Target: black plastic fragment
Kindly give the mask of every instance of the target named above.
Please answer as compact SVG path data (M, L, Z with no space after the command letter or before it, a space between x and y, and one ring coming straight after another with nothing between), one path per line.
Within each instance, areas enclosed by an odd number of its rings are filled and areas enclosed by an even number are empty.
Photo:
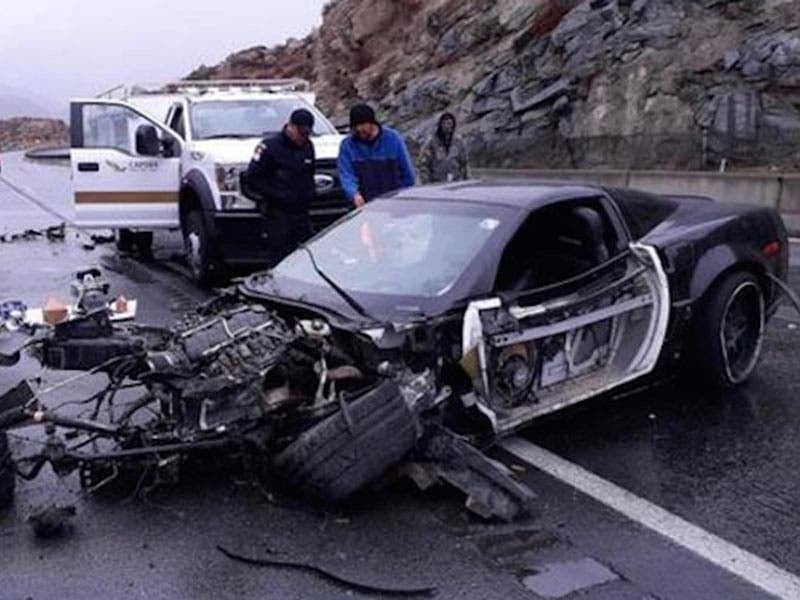
M336 585L348 588L353 591L368 594L402 597L409 597L416 596L431 597L436 595L437 591L436 587L402 588L391 588L373 585L355 581L346 578L315 565L303 562L283 559L268 559L247 557L231 552L218 544L217 549L230 559L253 565L289 569L314 574Z

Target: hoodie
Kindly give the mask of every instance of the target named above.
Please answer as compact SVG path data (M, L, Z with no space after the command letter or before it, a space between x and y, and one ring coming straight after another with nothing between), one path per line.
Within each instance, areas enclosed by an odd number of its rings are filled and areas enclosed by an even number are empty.
M446 118L451 118L456 123L455 117L450 113L444 113L440 118L436 131L423 146L420 157L421 179L422 183L431 183L463 180L468 178L468 159L466 146L462 139L455 134L455 128L448 137L442 129L442 121Z
M373 142L363 142L351 134L344 139L340 146L338 161L338 170L342 186L347 198L352 201L357 192L361 193L365 200L369 201L380 195L416 184L414 168L404 141L398 132L389 127L382 126L378 136Z

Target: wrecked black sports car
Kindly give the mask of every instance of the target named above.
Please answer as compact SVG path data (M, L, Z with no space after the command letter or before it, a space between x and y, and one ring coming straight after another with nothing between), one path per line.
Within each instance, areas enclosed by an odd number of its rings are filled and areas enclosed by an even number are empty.
M58 325L34 330L23 344L49 368L106 373L109 385L85 401L86 415L66 416L41 400L26 382L0 398L0 429L42 423L49 434L41 454L12 459L1 435L0 500L8 503L14 475L32 479L48 463L61 475L77 470L83 487L96 490L132 468L163 481L190 453L234 451L265 458L272 470L302 491L334 502L345 500L399 464L422 486L441 479L467 492L469 506L479 514L509 519L529 509L532 494L501 467L484 457L481 450L536 418L683 363L719 386L735 386L751 375L759 356L765 323L775 308L788 270L788 244L781 218L771 209L717 203L701 198L655 196L630 190L551 184L496 184L471 182L409 189L375 201L339 221L272 269L226 291L170 329L111 323L103 286L81 287L78 315ZM114 406L118 390L138 385L142 393L134 402ZM1 355L6 364L14 362L16 348Z

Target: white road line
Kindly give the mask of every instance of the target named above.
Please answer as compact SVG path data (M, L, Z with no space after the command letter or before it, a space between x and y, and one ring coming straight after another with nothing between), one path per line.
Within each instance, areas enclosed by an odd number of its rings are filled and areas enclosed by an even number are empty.
M504 440L500 446L513 455L569 485L640 524L654 531L703 558L745 580L768 593L785 600L797 600L800 596L800 577L782 569L775 565L720 538L648 501L554 454L519 437Z

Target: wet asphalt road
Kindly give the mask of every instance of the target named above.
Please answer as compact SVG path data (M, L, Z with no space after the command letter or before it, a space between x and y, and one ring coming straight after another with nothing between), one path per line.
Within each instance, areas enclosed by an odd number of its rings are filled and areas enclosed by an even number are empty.
M74 476L61 480L49 473L33 483L20 483L14 508L0 515L0 600L23 598L369 598L303 573L247 566L228 560L215 549L218 544L246 554L308 560L365 581L396 585L436 585L440 598L540 598L522 581L550 564L591 559L612 574L609 582L578 590L568 598L613 599L750 599L767 597L763 592L556 480L498 451L495 455L513 465L540 496L540 516L507 526L474 521L461 508L461 497L446 491L422 494L401 483L362 498L357 505L334 511L263 489L235 471L219 471L152 492L146 499L73 498L78 486ZM782 309L769 328L763 359L752 381L741 389L717 397L674 382L624 398L601 401L549 419L523 433L524 437L790 572L800 573L800 550L794 539L800 528L798 451L800 371L796 366L800 336L792 311ZM83 250L82 238L71 232L66 242L26 241L0 245L0 298L18 298L35 305L54 294L66 298L72 271L88 264L103 264L115 291L140 300L139 322L168 323L207 295L191 286L172 257L180 247L174 235L158 236L155 264L118 258L110 245ZM53 224L59 214L69 219L68 172L64 167L38 165L4 154L0 196L0 234ZM71 535L44 543L34 539L24 521L33 506L49 501L76 502L78 512ZM39 371L29 359L13 369L0 369L0 392ZM100 382L88 377L57 392L58 401L78 398ZM68 373L42 373L47 382L61 381ZM792 269L795 288L800 287L800 270ZM576 580L585 573L578 567L567 579Z

